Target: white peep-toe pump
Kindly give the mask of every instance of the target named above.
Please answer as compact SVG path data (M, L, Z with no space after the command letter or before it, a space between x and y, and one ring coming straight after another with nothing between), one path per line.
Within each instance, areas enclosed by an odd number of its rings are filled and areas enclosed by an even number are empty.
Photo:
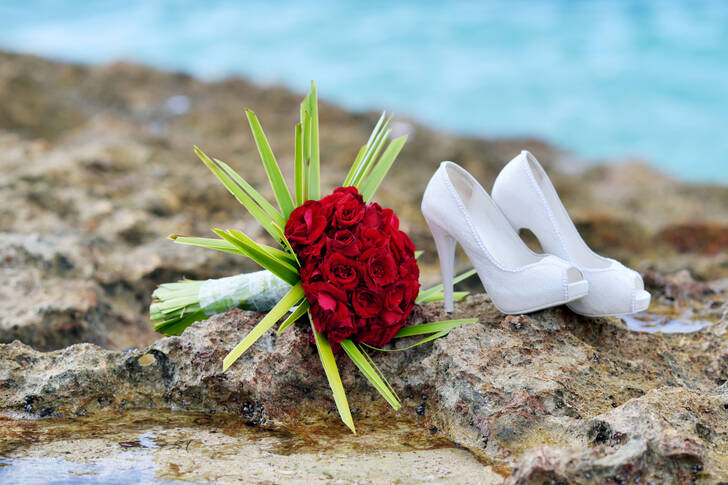
M476 270L485 289L498 309L505 314L526 313L569 302L582 297L588 293L589 285L577 268L556 256L536 254L525 245L501 211L482 187L466 170L452 162L443 162L428 184L422 200L422 211L435 240L440 262L444 289L445 311L453 311L453 274L456 243L460 244Z
M644 290L643 280L638 273L615 260L603 257L592 251L581 237L558 196L556 191L541 165L529 151L523 151L505 166L496 179L492 192L493 199L508 219L512 227L517 231L523 228L529 229L536 236L545 252L556 255L571 263L579 269L589 283L589 292L587 296L567 304L574 312L587 316L604 316L628 314L646 310L650 302L650 294Z

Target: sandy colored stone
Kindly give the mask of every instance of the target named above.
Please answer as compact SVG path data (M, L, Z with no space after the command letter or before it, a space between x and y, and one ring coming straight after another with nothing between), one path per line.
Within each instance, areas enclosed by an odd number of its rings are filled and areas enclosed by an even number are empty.
M698 470L691 476L714 477L727 473L728 398L724 387L728 357L727 322L724 318L700 332L673 335L630 332L619 318L582 319L561 308L524 316L502 316L485 296L471 296L459 306L458 315L479 315L479 323L454 329L447 337L412 350L374 356L378 364L403 399L404 408L395 414L345 358L338 361L355 420L385 422L403 417L465 448L504 476L514 470L519 484L550 474L568 479L586 471L599 479L634 468L639 476L682 480L684 470ZM327 382L304 330L296 325L278 337L266 334L226 374L221 371L222 358L259 319L261 314L236 310L190 326L180 337L163 338L145 349L125 352L108 351L86 343L43 354L18 342L0 347L0 409L40 416L81 416L137 408L168 409L231 414L264 429L321 427L347 432L337 417ZM440 306L432 303L415 311L415 322L442 318ZM667 466L672 474L658 474Z

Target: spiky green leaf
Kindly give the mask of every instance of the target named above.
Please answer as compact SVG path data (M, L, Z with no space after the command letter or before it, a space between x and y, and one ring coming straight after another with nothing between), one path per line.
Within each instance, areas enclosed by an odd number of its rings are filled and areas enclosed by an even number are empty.
M376 164L382 149L392 130L385 129L391 121L390 117L386 123L384 131L375 139L374 143L365 154L358 174L353 184L358 188L360 188Z
M285 221L281 213L271 204L253 187L238 174L227 164L216 158L214 160L236 183L240 185L253 200L278 224L285 224Z
M369 201L371 199L388 172L405 143L408 137L404 136L392 141L388 146L364 183L360 192L365 201Z
M349 427L352 432L356 434L356 430L353 421L347 399L332 350L328 341L324 335L317 332L312 322L311 327L320 359L328 380L340 416L343 422Z
M440 291L423 298L418 298L416 303L422 304L432 302L442 301L444 298L444 292ZM465 291L454 291L453 294L453 301L459 301L463 299L469 295L469 292Z
M312 80L308 98L309 110L311 118L310 147L309 188L309 195L312 200L317 200L321 197L320 192L320 159L319 136L319 122L317 92L315 84Z
M362 354L356 345L351 340L345 339L340 344L350 358L374 387L395 410L399 409L402 406L398 399L394 396L381 378L372 367L367 359Z
M302 205L305 201L306 187L305 178L306 174L304 168L302 137L302 126L300 123L295 126L294 141L294 168L295 182L296 206Z
M404 327L395 334L394 338L400 338L418 335L421 335L446 331L450 331L451 329L461 325L475 323L479 322L477 318L467 318L465 319L457 319L426 323L417 325Z
M223 239L183 236L184 235L172 234L167 237L175 242L175 243L200 247L241 255L246 255L234 245Z
M440 332L434 333L408 346L399 348L389 349L385 349L365 344L364 345L374 350L385 352L395 352L408 350L415 347L447 335L450 331L442 331Z
M304 298L304 293L300 282L294 286L290 290L251 331L223 360L223 371L225 371L254 343L284 315L295 305Z
M280 326L277 331L277 334L280 334L291 325L297 321L297 320L309 311L310 305L307 300L303 300L299 306L292 312Z
M265 230L275 238L275 231L271 223L272 219L270 215L265 212L246 192L243 187L236 183L223 168L210 158L196 146L194 146L195 152L200 159L226 187L230 193L234 195L239 202L247 209Z
M283 217L287 219L294 207L294 203L274 155L258 119L254 112L250 110L246 110L246 114L262 161Z
M272 254L241 232L234 230L225 231L218 229L214 229L214 232L237 247L253 260L263 267L290 284L293 285L300 280L300 275L298 269L282 257L277 257Z

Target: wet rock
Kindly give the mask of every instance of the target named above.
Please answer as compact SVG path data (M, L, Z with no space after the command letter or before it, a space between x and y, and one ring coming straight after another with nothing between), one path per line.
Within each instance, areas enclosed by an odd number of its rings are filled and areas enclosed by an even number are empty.
M726 321L691 335L632 334L619 319L584 319L560 308L523 316L503 316L494 311L486 295L470 297L458 307L457 315L476 314L480 323L454 329L448 337L408 351L376 355L375 360L405 401L401 413L463 446L482 459L499 464L503 471L515 470L514 480L524 483L542 478L571 480L588 472L598 481L609 476L678 478L699 464L705 476L719 476L727 470L724 457L728 453L725 385L728 348ZM86 343L43 354L17 342L0 347L0 410L70 416L107 409L155 408L230 413L256 426L279 428L302 422L323 422L332 427L340 427L325 376L303 328L295 326L278 337L271 334L252 347L226 374L221 371L222 358L259 319L261 314L236 310L190 326L181 336L162 339L143 349L114 353ZM397 417L347 359L340 359L341 374L357 419L373 415L384 421ZM440 305L430 304L415 311L415 322L442 318Z
M244 420L229 415L143 410L134 410L123 413L103 412L77 419L51 418L31 421L0 417L5 439L0 442L0 483L44 483L51 477L57 482L75 482L82 473L83 480L96 483L112 481L124 483L147 483L170 482L227 484L234 483L363 483L378 485L397 483L448 483L486 485L502 483L502 477L480 462L467 451L418 427L412 420L400 419L381 423L375 417L360 422L368 433L354 435L345 430L318 428L316 433L293 427L282 430L267 430L246 425Z

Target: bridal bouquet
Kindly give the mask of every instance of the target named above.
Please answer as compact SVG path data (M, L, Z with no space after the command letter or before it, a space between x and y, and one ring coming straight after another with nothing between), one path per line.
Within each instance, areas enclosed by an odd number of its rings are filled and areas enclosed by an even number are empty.
M398 409L401 405L396 393L368 354L366 348L379 350L393 339L421 335L423 339L401 350L444 336L456 326L477 321L473 319L452 320L405 326L415 304L442 299L442 285L420 291L416 249L408 236L400 230L398 218L391 209L383 208L371 199L405 143L406 136L388 142L390 118L381 117L367 142L360 150L342 186L321 199L318 112L315 84L301 105L301 122L295 126L295 195L290 192L256 115L248 110L246 114L267 175L276 198L276 208L227 164L194 148L198 156L279 245L275 247L256 242L240 231L214 229L219 238L204 238L175 235L169 236L178 243L198 246L247 256L263 267L264 271L205 281L183 281L161 285L154 293L150 313L156 330L169 335L177 335L194 322L236 307L268 312L253 329L223 360L223 371L227 370L249 347L280 320L279 334L295 322L306 320L342 420L355 433L355 428L334 355L343 351L392 407ZM473 273L469 271L456 279L461 280ZM455 298L465 297L461 291Z

